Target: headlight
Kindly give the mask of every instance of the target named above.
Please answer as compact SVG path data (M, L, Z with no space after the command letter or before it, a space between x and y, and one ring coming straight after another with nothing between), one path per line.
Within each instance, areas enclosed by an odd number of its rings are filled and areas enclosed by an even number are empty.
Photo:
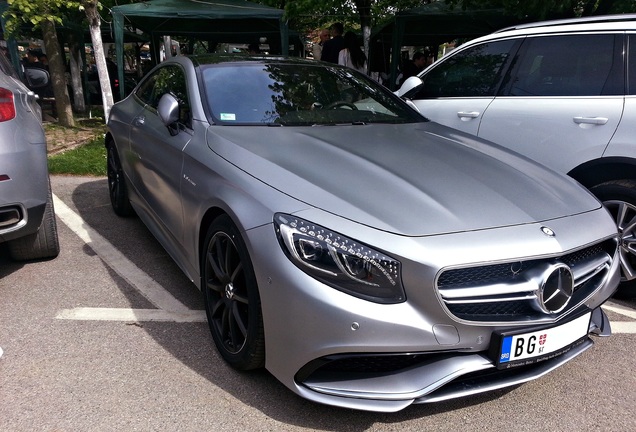
M274 220L279 240L288 257L302 270L313 277L339 290L363 299L386 304L398 303L405 301L405 295L402 287L400 262L369 247L323 227L293 216L282 214L275 214Z

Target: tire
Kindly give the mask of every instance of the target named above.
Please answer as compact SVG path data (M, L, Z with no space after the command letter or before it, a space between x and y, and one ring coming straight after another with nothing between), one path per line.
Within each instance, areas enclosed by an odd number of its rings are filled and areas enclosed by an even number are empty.
M621 282L615 296L625 298L636 297L636 180L616 180L603 183L589 189L600 199L611 214L617 224L619 232L619 246L621 265Z
M112 208L117 215L123 217L132 216L134 212L130 203L124 176L119 156L114 143L110 142L107 146L107 170L109 194Z
M9 253L12 259L21 261L28 260L50 259L58 256L60 249L51 188L49 180L48 189L48 195L42 220L37 232L8 242Z
M265 359L265 343L260 299L255 275L247 249L238 230L226 214L216 218L208 229L201 258L202 282L202 289L208 322L215 345L225 361L237 370L250 370L263 367Z

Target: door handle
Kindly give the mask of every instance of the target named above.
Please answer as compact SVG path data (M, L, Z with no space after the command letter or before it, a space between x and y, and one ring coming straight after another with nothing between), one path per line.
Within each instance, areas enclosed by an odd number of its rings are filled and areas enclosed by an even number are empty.
M606 124L608 122L608 118L600 117L574 117L573 120L576 124L583 124L602 125Z
M476 111L468 112L463 112L461 111L457 113L457 116L461 119L468 119L477 118L480 114L480 112L474 112Z

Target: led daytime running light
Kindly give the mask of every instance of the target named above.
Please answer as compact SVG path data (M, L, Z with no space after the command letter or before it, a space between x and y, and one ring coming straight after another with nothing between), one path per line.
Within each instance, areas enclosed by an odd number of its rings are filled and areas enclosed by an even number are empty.
M320 226L292 216L277 214L275 219L281 243L292 261L301 269L320 280L340 290L362 298L383 303L394 303L404 300L400 274L401 266L398 261L354 240Z

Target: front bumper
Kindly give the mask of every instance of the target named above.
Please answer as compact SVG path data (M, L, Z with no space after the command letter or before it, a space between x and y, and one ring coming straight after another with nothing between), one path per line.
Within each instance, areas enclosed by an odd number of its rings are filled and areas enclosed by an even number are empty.
M365 410L393 412L402 409L411 404L433 403L495 390L524 383L539 378L569 361L593 346L593 341L588 337L573 346L566 352L548 360L527 366L500 370L496 368L491 358L482 353L469 354L455 353L433 354L403 354L398 356L408 358L413 364L398 370L389 370L382 372L339 371L326 369L317 371L301 380L297 380L299 393L309 399L324 403ZM601 308L593 310L589 333L607 336L611 334L609 320ZM372 356L358 357L368 364ZM342 362L348 356L339 356L338 361ZM392 356L383 356L387 362Z
M560 355L532 365L499 371L488 354L493 333L499 330L558 325L576 315L593 311L588 334L609 335L609 324L600 307L613 293L620 279L614 227L602 210L553 222L549 225L559 234L558 240L544 238L539 224L477 232L452 234L429 238L399 238L388 233L376 234L376 244L390 244L395 249L385 252L402 262L407 301L398 304L382 305L356 298L324 285L298 269L281 251L272 226L261 226L245 234L259 284L266 341L266 368L284 384L298 394L313 401L343 407L375 411L397 411L411 404L434 402L515 385L540 377L575 357L594 344L588 336ZM614 243L614 252L605 264L604 274L586 294L578 296L569 309L540 319L534 316L497 322L490 319L479 321L453 315L436 286L437 276L445 269L527 259L549 260L602 241ZM355 238L370 238L360 233Z

